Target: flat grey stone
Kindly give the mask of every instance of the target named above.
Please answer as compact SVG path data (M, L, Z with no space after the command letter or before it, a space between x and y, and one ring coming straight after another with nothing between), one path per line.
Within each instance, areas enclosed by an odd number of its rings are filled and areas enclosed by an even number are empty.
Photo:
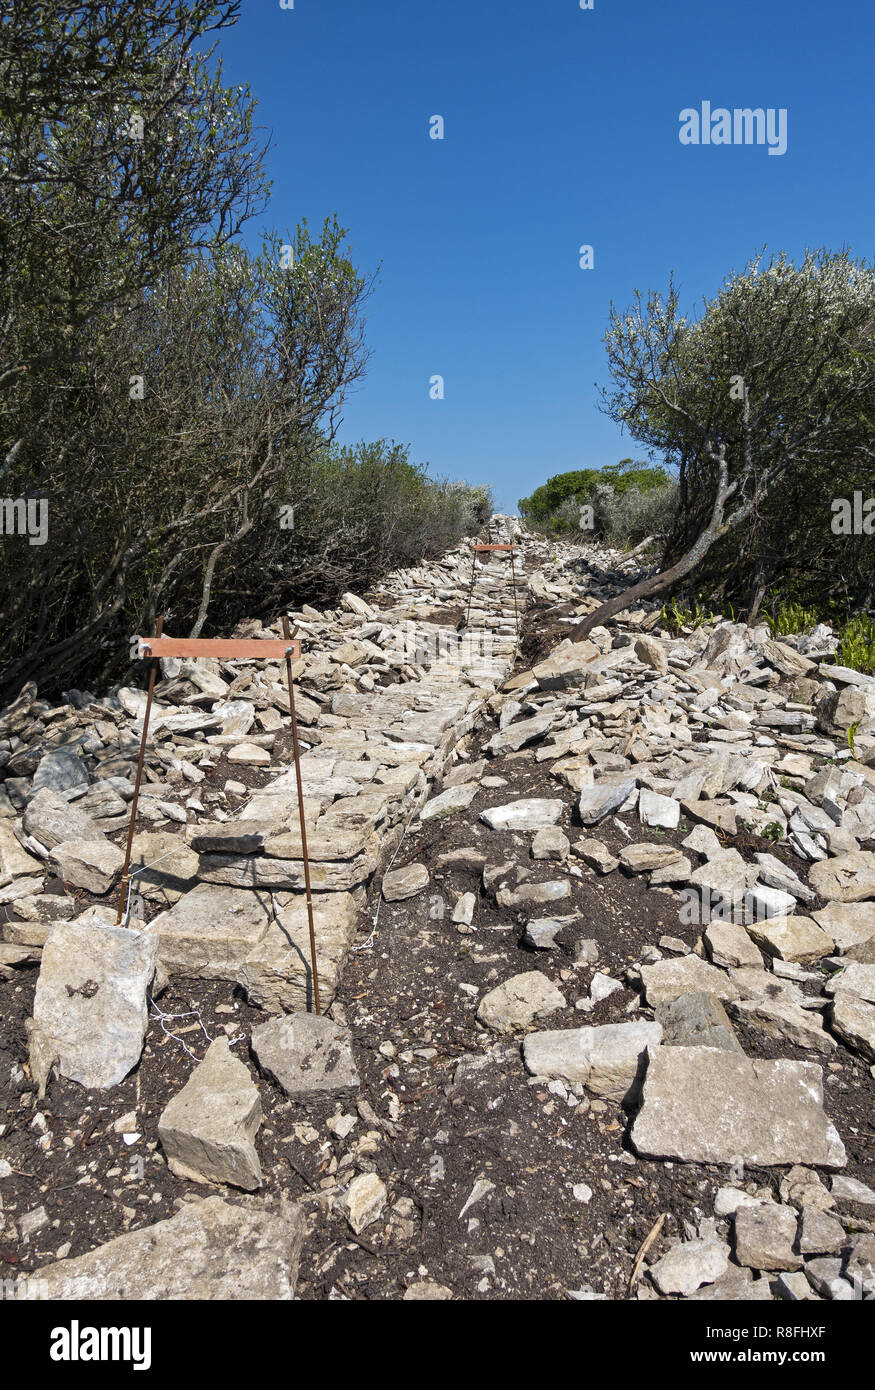
M489 1027L500 1033L506 1034L528 1029L535 1020L565 1007L566 1001L560 991L539 971L529 971L512 977L484 995L477 1010L477 1017Z
M56 873L63 883L80 888L99 896L107 893L118 883L124 863L123 852L101 834L97 840L71 838L56 844L50 853L48 864L49 871Z
M849 1047L870 1061L875 1062L875 1006L867 1003L848 991L839 991L835 996L829 1014L829 1025L833 1033Z
M466 809L479 791L479 784L475 782L452 786L427 802L421 809L419 814L421 822L425 823L434 819L440 819Z
M353 1056L350 1031L323 1016L307 1013L296 1013L274 1018L254 1028L251 1039L252 1050L262 1070L276 1081L288 1096L299 1096L319 1092L358 1089L360 1080Z
M679 802L670 797L658 793L648 788L641 787L638 806L639 819L642 825L670 829L676 829L679 823L681 807Z
M91 816L79 806L72 804L58 792L46 785L33 796L24 809L23 818L24 830L47 849L51 849L63 841L73 838L96 841L106 839Z
M52 790L67 800L72 800L86 792L89 785L89 775L84 763L73 751L58 749L47 753L42 757L34 775L30 793L31 798L44 788Z
M724 1001L739 997L740 992L724 972L693 954L683 957L660 961L641 967L641 976L647 1003L652 1007L664 1003L669 1003L683 995L697 993L711 994Z
M489 741L486 748L490 756L495 756L512 751L518 751L529 744L543 738L551 729L555 720L555 714L551 709L528 719L510 725L506 729L495 734Z
M232 1303L243 1301L291 1301L294 1297L300 1254L305 1231L305 1217L300 1207L283 1197L274 1209L253 1205L233 1205L215 1196L202 1201L185 1203L173 1217L128 1233L77 1258L63 1260L37 1269L30 1278L46 1282L45 1296L54 1301L212 1301Z
M705 1284L714 1284L729 1269L729 1249L723 1242L713 1239L694 1239L676 1245L649 1268L649 1274L659 1291L665 1295L678 1294L687 1297Z
M820 896L830 902L854 903L875 897L875 852L861 851L828 859L813 865L808 873L811 885Z
M655 1017L662 1026L664 1035L663 1042L669 1046L714 1047L737 1053L743 1052L725 1010L717 997L709 993L697 992L679 996L675 999L658 1004L655 1010Z
M503 830L537 831L544 827L554 826L561 816L564 808L564 803L560 799L522 798L505 805L487 808L480 814L480 819L492 829Z
M258 1091L245 1064L231 1053L227 1038L222 1037L212 1043L180 1092L168 1103L158 1121L158 1134L169 1166L176 1175L194 1182L230 1184L250 1191L262 1186L261 1170L253 1139L261 1123L262 1113Z
M578 802L578 810L582 823L586 826L598 824L608 816L622 807L636 789L637 783L634 777L615 783L600 783L590 787L583 787Z
M148 1019L147 992L156 970L156 941L148 934L106 924L81 921L56 923L46 940L35 994L31 1048L57 1058L60 1074L86 1087L104 1089L118 1084L140 1060Z
M708 1048L662 1047L650 1051L643 1089L643 1103L631 1131L632 1144L640 1156L704 1163L745 1163L753 1167L801 1163L827 1168L842 1168L847 1161L843 1144L824 1112L822 1069L814 1064L787 1060L755 1061L726 1051Z
M858 945L863 945L875 938L875 902L848 903L832 902L826 908L812 912L812 918L833 940L838 951L843 954Z
M583 860L586 865L603 875L611 872L618 867L619 860L613 856L601 842L592 838L585 838L578 841L574 847L575 853Z
M736 1211L734 1228L736 1258L740 1264L759 1270L799 1270L803 1263L801 1256L794 1251L797 1229L797 1214L792 1208L771 1203L761 1203L756 1205L743 1205Z
M523 1045L524 1062L530 1074L582 1083L595 1094L622 1103L631 1103L637 1096L646 1061L647 1047L658 1047L663 1038L660 1023L637 1021L569 1030L546 1031L529 1034Z
M418 895L428 886L430 879L428 868L422 863L412 863L395 870L387 871L382 880L382 893L385 901L401 901Z

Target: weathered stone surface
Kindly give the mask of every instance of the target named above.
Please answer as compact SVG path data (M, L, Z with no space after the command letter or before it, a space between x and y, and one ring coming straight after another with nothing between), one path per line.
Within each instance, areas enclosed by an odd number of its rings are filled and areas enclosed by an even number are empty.
M276 921L269 924L264 934L239 963L234 976L257 1006L271 1013L303 1012L313 1008L313 997L308 920L306 903L301 895L293 895L285 905L280 904ZM348 892L313 895L313 910L321 1008L328 1009L333 1000L343 968L355 939L356 905Z
M271 895L201 883L184 895L174 907L154 918L147 929L159 938L159 959L167 972L197 978L236 979L236 969L265 934L272 916Z
M72 838L96 841L106 839L91 816L78 806L71 803L59 793L44 786L29 802L23 813L23 823L25 831L47 849L51 849L61 842Z
M430 879L428 868L422 863L412 863L396 870L389 871L383 876L382 887L383 898L387 901L401 901L418 895L428 886Z
M254 1028L251 1039L252 1050L262 1070L276 1081L288 1096L301 1096L317 1092L357 1089L361 1083L353 1056L350 1031L319 1014L297 1013L275 1018Z
M809 872L810 883L819 896L829 901L852 903L875 897L875 852L859 851L822 861L813 865Z
M620 865L630 873L636 874L658 869L677 863L683 858L679 850L667 844L645 842L630 845L620 851L619 858Z
M773 855L765 852L757 852L755 856L759 869L759 878L763 884L785 891L801 901L812 902L815 895L799 878L794 872Z
M697 1238L676 1245L649 1269L650 1276L661 1293L688 1296L705 1284L713 1284L729 1269L729 1249L724 1243L715 1239L703 1239Z
M305 890L304 859L283 859L257 855L206 854L199 857L198 877L205 882L241 888L290 890ZM365 852L350 860L327 862L312 858L310 864L310 881L314 892L334 892L347 891L366 881L374 872L378 864L379 838L375 834L369 838Z
M785 961L804 963L815 962L830 954L833 948L833 940L814 921L802 916L768 918L758 922L752 922L747 928L750 935L769 955Z
M551 709L530 718L513 724L493 735L485 749L491 757L520 749L544 737L551 729L555 720L555 715Z
M875 1206L875 1190L856 1179L843 1174L836 1174L831 1181L831 1193L835 1200L855 1202L865 1206Z
M465 783L448 788L426 803L420 810L420 820L424 823L450 815L467 808L476 795L479 789L479 783Z
M477 1010L477 1017L485 1024L497 1032L505 1034L528 1029L535 1020L565 1007L564 995L539 971L530 971L514 976L486 994L482 999Z
M634 648L635 654L639 661L652 668L659 674L666 674L668 670L668 660L664 647L655 639L645 636L641 636L635 641Z
M735 849L729 849L713 856L691 874L690 881L692 886L706 890L714 897L732 903L740 901L751 886L757 873L747 865L740 854Z
M585 1084L589 1090L600 1096L619 1102L632 1103L638 1092L646 1061L647 1048L660 1046L663 1031L659 1023L637 1021L569 1030L548 1031L529 1034L523 1045L524 1060L530 1074Z
M727 1015L719 999L714 994L698 992L682 995L670 1001L658 1004L655 1010L655 1017L663 1027L665 1045L693 1047L712 1047L738 1053L743 1052Z
M43 871L43 865L39 859L29 854L22 848L14 834L11 825L0 821L0 885L7 885L18 879L26 879L32 877L39 877L41 886Z
M847 903L832 902L828 907L812 913L812 918L833 940L838 951L843 954L855 947L875 939L875 902Z
M598 648L590 641L585 640L554 651L545 660L534 667L532 674L541 689L574 689L582 687L589 663L599 658L600 654Z
M44 788L52 790L67 800L72 800L81 795L88 789L89 781L88 772L81 758L74 752L63 749L57 749L45 754L41 759L34 775L30 793L31 798Z
M638 811L641 824L647 826L674 829L678 827L680 816L680 803L672 798L656 792L648 788L642 787L639 798Z
M437 1283L433 1281L421 1280L409 1286L402 1297L402 1301L451 1301L454 1297L453 1292L448 1286Z
M787 1060L755 1061L729 1052L708 1048L661 1047L650 1052L643 1090L643 1103L630 1134L636 1152L642 1156L678 1159L689 1162L729 1164L742 1161L755 1167L800 1163L839 1169L847 1162L843 1144L823 1110L822 1070L815 1064Z
M516 888L502 887L496 891L496 900L499 907L506 908L523 908L536 904L561 901L571 895L570 881L566 880L552 880L542 883L523 883Z
M505 830L536 831L544 827L553 827L561 817L564 808L561 799L522 798L505 805L487 808L480 814L480 819L493 830Z
M839 991L836 995L829 1013L829 1025L833 1033L849 1047L871 1061L875 1063L875 1006L867 1003L848 991Z
M795 1046L810 1049L822 1054L831 1054L835 1049L834 1039L824 1029L821 1017L818 1013L799 1007L789 999L762 999L733 1001L729 1006L733 1016L771 1037L785 1040Z
M838 1253L846 1239L844 1229L840 1223L816 1207L803 1207L799 1232L799 1250L802 1255L826 1255Z
M617 783L600 783L591 787L583 787L578 803L578 811L582 822L586 827L597 824L622 807L636 789L636 779L630 778Z
M798 1270L803 1266L802 1258L794 1250L797 1228L796 1213L792 1208L769 1202L740 1206L735 1216L735 1253L739 1264L758 1270Z
M730 921L711 920L704 934L704 943L709 956L714 964L726 968L750 967L762 970L762 957L759 950L752 940L743 926Z
M795 1164L780 1181L780 1198L783 1203L794 1206L800 1211L806 1207L828 1210L835 1206L835 1200L825 1186L818 1173L810 1169Z
M614 857L600 841L592 838L583 838L576 843L574 847L575 853L581 857L586 865L603 875L609 873L618 867L619 860Z
M641 968L641 976L647 1003L652 1007L664 1002L670 1002L683 995L695 993L711 994L724 1001L739 997L739 991L721 970L692 954L681 958L663 960Z
M524 935L524 943L536 949L548 950L553 948L556 944L556 936L562 929L563 923L557 919L545 918L528 921Z
M169 1167L178 1176L194 1182L228 1184L251 1191L261 1186L261 1170L253 1139L261 1123L262 1113L258 1091L245 1064L231 1053L227 1038L220 1038L212 1043L182 1089L166 1106L158 1122L158 1133Z
M150 901L173 904L197 885L198 855L188 847L180 835L160 831L135 834L132 846L131 871L135 890Z
M51 851L47 867L66 884L83 889L96 895L102 895L110 891L120 877L124 861L123 853L102 835L98 840L68 839L57 844Z
M824 986L826 994L833 995L846 991L871 1004L875 1003L875 964L865 964L849 959L842 969L828 980Z
M747 898L753 918L757 922L773 918L786 918L793 913L796 903L795 897L787 892L758 883L751 888Z
M271 753L266 749L249 742L241 742L230 749L227 755L228 763L264 767L271 765Z
M563 862L568 856L570 852L570 842L564 832L557 825L539 829L533 838L531 852L533 859L540 861Z
M77 1258L64 1260L37 1269L31 1277L47 1284L46 1295L50 1300L125 1301L288 1301L293 1300L306 1221L300 1207L283 1197L274 1209L253 1205L232 1205L215 1196L202 1201L186 1203L173 1217L126 1234Z
M156 942L148 933L107 925L76 921L55 924L47 939L35 993L31 1050L39 1048L57 1058L60 1074L89 1088L107 1088L118 1084L139 1061L148 1021L147 993L156 969Z
M352 1180L346 1192L338 1205L345 1215L353 1231L358 1234L381 1217L387 1198L387 1190L385 1185L376 1173L369 1172L360 1174Z

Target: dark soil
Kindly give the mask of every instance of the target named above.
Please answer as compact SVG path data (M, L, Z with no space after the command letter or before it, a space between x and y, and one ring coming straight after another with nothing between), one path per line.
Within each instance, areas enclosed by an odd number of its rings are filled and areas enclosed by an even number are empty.
M558 797L566 803L561 824L573 842L588 833L576 822L575 797L526 751L493 762L486 774L507 777L508 787L483 788L467 811L402 842L394 865L419 858L431 867L433 882L424 894L402 903L383 903L372 886L357 946L344 975L333 1013L351 1025L362 1085L360 1094L290 1103L271 1081L259 1081L265 1120L257 1138L266 1194L284 1191L303 1200L310 1219L298 1287L300 1298L398 1299L410 1284L428 1277L467 1299L559 1299L586 1284L612 1298L625 1298L636 1252L661 1214L668 1216L647 1260L656 1259L685 1228L712 1214L714 1191L729 1180L728 1168L641 1161L628 1148L629 1115L615 1104L588 1099L574 1105L527 1077L517 1040L498 1039L479 1024L475 1010L484 993L516 972L539 969L561 989L569 1006L542 1026L561 1028L624 1021L637 996L628 986L586 1013L575 1010L596 968L618 978L666 933L694 946L700 929L680 923L676 897L648 889L645 878L572 872L573 896L559 904L513 914L498 909L475 871L436 869L437 855L465 846L531 866L535 880L565 877L565 866L529 860L530 835L489 831L478 819L482 808L524 795ZM26 1018L30 1015L37 971L33 966L0 983L0 1131L3 1155L14 1171L0 1186L0 1279L29 1271L63 1253L76 1256L123 1232L172 1216L179 1201L203 1196L209 1190L174 1177L157 1146L157 1120L211 1040L224 1032L256 1072L247 1046L251 1027L264 1019L233 985L176 978L154 1006L140 1066L109 1092L89 1092L72 1082L54 1078L39 1101L27 1069ZM826 1108L848 1149L847 1174L875 1184L875 1083L865 1062L841 1046L824 1064ZM383 1216L354 1240L340 1210L330 1215L328 1195L368 1168L380 1174L390 1194ZM627 837L611 817L595 833L614 853L630 842L660 838L678 845L692 827L659 833L626 816ZM521 943L526 918L574 915L554 952L532 951ZM750 1056L814 1058L812 1054L739 1027L741 1044ZM270 779L265 773L225 764L224 758L200 789L234 778L252 787ZM806 866L781 847L750 835L733 841L747 859L764 847L804 875ZM475 932L464 936L450 919L457 896L476 893ZM18 1239L18 1219L42 1205L48 1223L27 1241ZM574 943L595 938L600 954L595 968L572 965ZM745 1182L777 1190L783 1170L748 1170ZM128 1146L115 1124L133 1110L140 1139ZM339 1112L357 1119L343 1140L326 1125ZM552 646L558 634L530 613L527 627ZM494 1185L462 1216L462 1210L480 1178ZM524 643L520 669L537 659L539 643ZM578 1201L571 1190L580 1183L592 1189L591 1201ZM52 1134L50 1152L39 1146L46 1130ZM481 745L495 729L492 724L478 733Z

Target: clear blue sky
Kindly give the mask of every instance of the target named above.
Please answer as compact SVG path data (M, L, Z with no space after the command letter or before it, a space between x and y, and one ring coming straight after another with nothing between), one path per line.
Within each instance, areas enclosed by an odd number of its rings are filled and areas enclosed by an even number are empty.
M635 289L664 288L673 268L689 309L762 244L797 255L807 246L847 247L869 258L875 221L874 12L865 0L597 0L591 12L571 0L302 0L284 11L277 0L244 0L242 21L220 43L227 79L250 84L275 145L268 161L274 196L263 222L284 232L305 215L314 231L335 210L348 230L356 264L383 269L368 310L369 372L346 405L341 440L395 438L437 474L490 483L505 510L552 474L643 454L597 407L596 383L605 381L604 333L611 299L624 307ZM707 99L715 106L788 108L788 152L775 158L763 147L683 147L678 138L680 112ZM444 142L429 139L428 119L439 113L447 122ZM578 268L578 247L594 246L595 269ZM445 377L446 399L429 399L429 378Z

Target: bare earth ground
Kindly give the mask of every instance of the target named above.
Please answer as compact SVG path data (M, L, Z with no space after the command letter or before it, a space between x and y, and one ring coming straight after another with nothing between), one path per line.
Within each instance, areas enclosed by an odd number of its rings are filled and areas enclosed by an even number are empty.
M557 915L576 915L553 952L530 950L520 941L527 915L502 912L483 891L479 869L436 870L436 855L462 846L488 853L488 862L527 861L530 836L490 831L478 820L482 808L522 796L549 796L566 802L561 825L573 842L585 833L576 821L575 799L528 750L492 761L486 773L507 778L507 787L481 789L468 811L405 837L393 867L415 859L428 864L433 880L425 894L402 903L380 903L377 883L361 916L358 947L346 969L333 1014L350 1024L362 1083L361 1094L290 1103L270 1080L259 1083L265 1119L257 1139L267 1195L281 1190L304 1199L311 1220L298 1285L300 1299L394 1300L423 1278L445 1285L456 1298L554 1300L586 1286L613 1299L625 1298L636 1252L660 1215L668 1214L647 1262L660 1257L690 1223L712 1215L714 1192L727 1181L727 1169L639 1160L628 1146L629 1115L615 1104L552 1093L526 1075L518 1041L498 1039L478 1022L475 1011L482 994L514 973L538 968L562 990L569 1007L549 1018L550 1029L624 1021L636 995L627 987L584 1014L574 1009L596 968L618 978L666 933L694 945L701 929L679 923L675 898L617 872L599 879L585 868ZM88 1092L68 1080L53 1079L40 1102L28 1075L26 1029L38 967L0 984L0 1120L7 1122L2 1154L14 1171L2 1186L0 1279L20 1275L63 1254L79 1255L116 1235L173 1215L177 1201L205 1195L205 1189L172 1175L153 1140L126 1146L118 1120L135 1109L144 1135L155 1135L160 1112L185 1082L210 1040L225 1032L244 1056L251 1027L264 1019L233 985L175 978L155 1004L140 1067L110 1092ZM867 1064L842 1046L824 1063L826 1110L848 1148L847 1174L870 1184L875 1180L875 1085ZM341 1212L330 1213L326 1195L369 1168L380 1174L390 1194L382 1219L354 1238ZM612 852L644 837L678 845L692 827L642 834L636 818L626 817L630 838L609 818L596 833ZM564 634L538 609L529 610L522 668ZM811 1054L735 1025L748 1056L811 1059ZM463 936L451 920L453 904L463 891L476 893L475 933ZM766 848L804 875L806 866L785 849L750 836L731 842L748 858ZM11 1223L42 1205L49 1221L26 1242L9 1241ZM209 779L221 787L229 775L257 786L269 779L257 771L226 767L223 759ZM600 945L597 967L573 966L573 943L588 937ZM745 1182L777 1191L783 1169L748 1170ZM470 739L472 759L496 728L492 720ZM560 865L534 864L536 880L560 876ZM582 1183L592 1190L590 1201L579 1201L571 1190ZM860 1210L859 1230L872 1229L871 1215ZM53 1134L50 1154L38 1142L47 1130ZM484 1195L463 1211L478 1183ZM644 1279L643 1296L657 1297Z

